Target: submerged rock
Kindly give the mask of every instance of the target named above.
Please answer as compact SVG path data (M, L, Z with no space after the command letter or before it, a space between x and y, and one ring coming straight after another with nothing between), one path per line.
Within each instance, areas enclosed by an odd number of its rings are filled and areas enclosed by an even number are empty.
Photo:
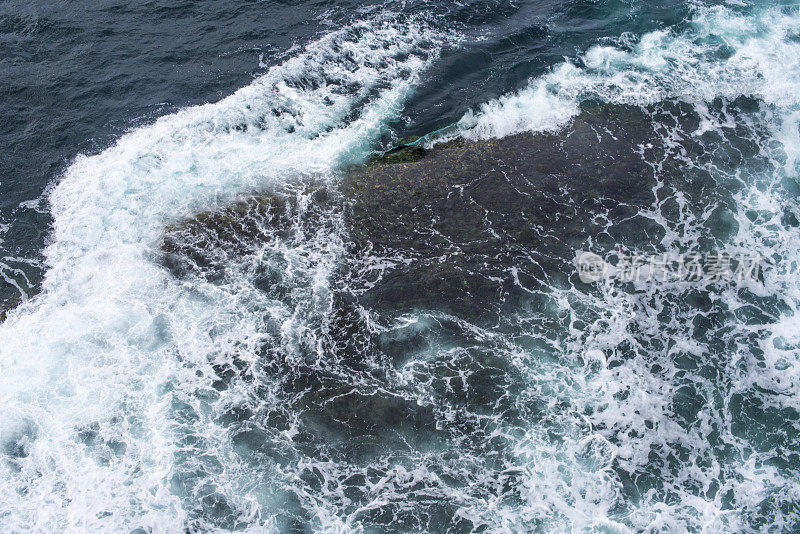
M162 262L176 277L200 276L210 281L221 281L229 259L248 255L261 248L262 243L271 239L287 239L294 230L300 216L306 218L305 222L313 226L321 210L327 209L330 202L326 189L312 183L301 186L299 190L278 192L268 195L256 195L242 199L232 205L216 211L203 212L188 219L173 224L166 228L161 244ZM310 210L303 210L302 216L298 212L298 204L303 197L309 197Z
M573 251L591 242L602 249L629 242L651 242L664 229L639 214L655 200L654 188L659 182L674 181L679 174L678 162L668 156L663 137L654 127L653 113L665 113L628 106L589 104L561 131L554 133L527 133L481 141L455 140L426 149L414 142L389 151L347 172L338 191L346 201L345 223L350 253L362 272L350 272L354 283L369 287L370 301L395 306L434 304L453 289L455 301L470 305L466 292L477 295L509 290L508 284L534 288L537 283L571 276ZM210 268L209 250L224 249L227 256L241 254L266 237L287 236L296 224L298 196L277 193L265 196L255 196L218 211L203 213L166 229L162 247L165 262L176 275ZM329 209L335 204L327 185L305 184L304 194L311 195L310 203ZM377 284L367 257L406 257L384 273ZM661 162L657 170L651 162Z
M685 219L703 220L711 200L721 207L732 201L737 183L715 182L706 165L739 167L753 155L753 146L721 136L709 144L695 114L678 104L662 103L652 109L590 104L558 133L521 134L484 141L455 140L412 152L401 150L348 170L339 181L320 185L314 193L261 196L214 213L204 214L168 229L163 246L165 262L177 277L199 277L236 303L224 311L235 319L222 321L219 354L211 354L215 391L229 391L238 404L214 419L230 433L237 455L257 466L272 462L289 472L303 494L340 494L368 525L395 526L402 520L414 531L453 520L462 490L493 502L528 503L530 453L541 443L566 461L557 465L564 477L620 476L620 495L631 502L654 488L673 498L663 473L676 473L679 458L649 456L647 433L661 423L635 415L635 423L609 427L639 383L638 374L656 377L654 388L680 381L662 415L676 414L676 429L689 423L679 414L697 412L698 391L686 385L684 370L703 369L701 376L716 376L715 362L674 355L664 340L687 325L694 340L712 335L731 314L700 289L672 293L650 309L648 289L630 286L604 294L588 283L581 287L572 261L577 250L655 254L679 245ZM611 405L583 402L601 373L626 365L622 383ZM712 231L691 236L691 250L707 251L736 228L715 210ZM629 470L616 450L621 436L643 450L648 466ZM730 345L711 340L708 351L723 362ZM623 309L602 315L626 291ZM699 308L698 315L683 314L679 307ZM244 333L231 326L237 319L245 323ZM631 320L643 306L645 321Z
M384 309L433 307L471 316L488 311L499 313L504 302L509 304L544 285L564 283L572 276L574 251L586 246L590 239L594 246L610 249L619 244L653 241L663 229L639 214L642 208L653 204L657 175L650 162L663 160L665 150L648 113L637 107L597 105L587 107L562 131L555 133L523 133L500 139L473 142L460 139L432 147L420 160L386 165L369 165L350 171L342 186L345 197L350 198L348 226L355 256L363 253L374 258L405 258L390 270L382 268L378 284L369 271L355 275L371 286L364 296L366 303ZM674 163L666 162L659 173L674 173ZM370 265L368 257L358 264Z

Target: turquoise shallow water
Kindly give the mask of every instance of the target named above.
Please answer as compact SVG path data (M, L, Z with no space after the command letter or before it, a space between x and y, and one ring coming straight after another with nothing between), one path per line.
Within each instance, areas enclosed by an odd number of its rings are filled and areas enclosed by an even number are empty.
M0 225L4 301L24 300L0 325L0 431L1 523L6 531L555 532L791 532L800 528L797 279L800 43L797 6L735 3L655 6L610 2L450 4L414 2L383 6L324 3L136 8L174 23L145 24L136 9L104 4L83 6L87 12L6 5L3 69L17 74L3 81L6 147ZM580 282L572 262L579 249L610 257L642 255L758 256L761 269L757 277ZM456 124L425 144L440 170L426 180L380 177L399 188L373 192L353 185L352 168L406 136L428 132ZM45 98L35 86L57 74Z

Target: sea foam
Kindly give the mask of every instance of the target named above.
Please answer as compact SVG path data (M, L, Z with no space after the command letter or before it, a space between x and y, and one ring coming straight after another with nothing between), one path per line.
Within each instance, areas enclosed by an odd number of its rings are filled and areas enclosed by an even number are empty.
M215 350L212 329L231 304L184 288L154 261L154 250L166 225L204 209L213 209L243 195L309 176L325 177L341 164L364 158L388 121L397 116L420 75L436 56L446 38L418 20L383 15L330 32L221 102L185 109L125 134L113 146L94 156L78 156L49 194L53 218L51 242L45 252L47 270L40 295L13 311L0 327L0 357L4 370L0 379L0 442L13 460L1 464L0 475L7 490L0 498L0 513L5 530L128 531L140 528L155 532L182 530L188 518L180 492L173 486L182 447L177 441L175 386L189 388L197 377L180 370L186 359L202 360ZM245 322L219 328L249 328ZM215 431L208 427L206 439L213 440Z

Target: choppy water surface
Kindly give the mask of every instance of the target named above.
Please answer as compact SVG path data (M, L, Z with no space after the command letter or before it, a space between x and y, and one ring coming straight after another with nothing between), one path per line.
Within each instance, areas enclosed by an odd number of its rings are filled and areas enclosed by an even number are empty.
M312 4L290 9L266 3L258 10L286 17L291 44L267 32L274 54L200 89L141 122L116 104L79 112L107 124L117 111L128 132L90 128L97 147L67 125L68 142L42 143L27 162L12 163L2 181L3 300L24 300L0 325L0 454L0 522L6 531L552 532L793 531L800 529L799 311L800 11L794 4L644 5L624 3L445 5L413 2L382 7ZM760 255L763 273L755 279L581 283L571 262L577 249L609 254L715 253ZM399 138L456 123L429 153L429 175L358 165ZM54 14L18 11L5 19L3 46L29 46L57 24ZM211 27L209 39L187 45L187 62L225 40ZM3 138L34 145L38 134L7 122ZM52 121L39 114L43 132L65 129L66 108ZM259 41L258 28L242 27L226 39ZM213 103L190 106L223 89L232 94ZM149 97L139 96L130 107L145 110ZM99 6L127 21L122 7Z

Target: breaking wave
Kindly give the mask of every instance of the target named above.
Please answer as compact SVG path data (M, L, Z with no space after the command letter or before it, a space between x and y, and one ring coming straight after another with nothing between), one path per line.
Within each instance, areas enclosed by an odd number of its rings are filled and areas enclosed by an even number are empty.
M0 499L5 530L176 531L219 511L215 524L229 519L219 510L227 506L255 524L270 525L269 509L254 496L259 482L227 461L234 452L229 438L192 402L200 402L210 383L201 371L213 364L213 354L259 332L251 313L260 302L233 301L230 295L177 281L154 259L164 227L196 212L225 205L243 194L264 191L310 177L325 181L338 166L363 159L391 119L396 117L420 76L449 37L418 20L382 15L327 34L221 102L186 109L124 135L116 144L96 156L79 156L50 193L54 230L45 254L47 269L40 295L13 311L0 327L0 357L3 367L0 439L5 455L0 474L8 490ZM283 251L307 269L309 295L325 291L326 271L338 256L335 232L318 245L287 242ZM290 311L284 327L292 335L302 335L302 317L293 322ZM225 476L209 487L199 472L203 468ZM202 457L184 454L196 440L204 441Z

